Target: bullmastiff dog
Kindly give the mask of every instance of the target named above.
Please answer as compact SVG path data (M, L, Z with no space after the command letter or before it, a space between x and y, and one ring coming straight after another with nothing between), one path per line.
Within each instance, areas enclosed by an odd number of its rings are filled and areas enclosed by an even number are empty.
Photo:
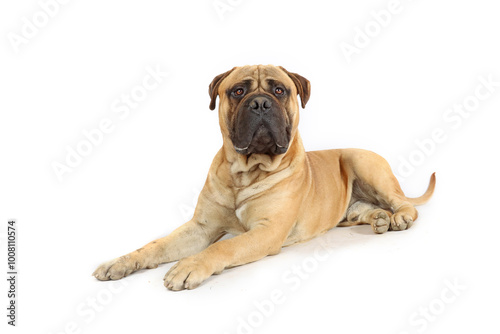
M423 204L432 196L435 185L435 174L431 176L427 191L419 198L406 197L386 160L371 151L356 149L340 149L306 152L299 134L299 95L302 108L306 106L311 93L311 83L299 74L289 72L282 67L257 65L237 67L215 77L209 86L210 109L215 110L217 95L219 99L219 121L224 144L213 160L203 189L200 193L193 218L167 236L153 241L141 248L99 266L93 274L98 280L118 280L140 269L155 268L160 264L179 260L164 276L164 285L171 290L194 289L213 274L219 274L225 269L256 261L266 256L278 254L283 247L311 239L337 226L369 224L375 233L404 230L412 226L418 215L415 206ZM232 238L218 241L224 234L232 234Z

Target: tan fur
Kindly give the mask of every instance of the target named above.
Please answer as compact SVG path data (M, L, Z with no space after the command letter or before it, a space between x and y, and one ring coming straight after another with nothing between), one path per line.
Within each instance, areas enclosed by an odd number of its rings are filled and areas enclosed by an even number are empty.
M211 106L215 107L215 97L219 96L219 119L223 140L223 146L214 158L192 220L177 229L169 235L154 241L131 253L103 264L97 268L93 275L100 280L119 279L139 269L156 267L161 263L181 260L168 271L164 278L165 286L172 290L193 289L213 274L222 272L226 268L242 265L280 252L282 247L310 239L338 225L345 226L370 223L377 234L390 230L403 230L411 226L418 216L414 205L422 204L431 197L435 184L434 174L427 191L421 198L411 199L406 197L386 160L372 152L358 149L346 149L305 152L298 130L299 114L298 93L304 107L310 95L310 83L304 78L279 67L258 65L235 68L215 78L210 86ZM293 124L289 146L285 154L271 156L262 154L240 155L235 150L229 137L235 111L225 92L236 83L246 79L253 80L252 92L265 92L269 78L280 81L292 91L285 107L289 121ZM226 232L237 236L217 242Z

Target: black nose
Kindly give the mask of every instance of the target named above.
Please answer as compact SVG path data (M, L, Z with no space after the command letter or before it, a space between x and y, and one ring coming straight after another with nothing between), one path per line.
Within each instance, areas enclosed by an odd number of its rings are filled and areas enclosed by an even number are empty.
M269 98L265 96L256 96L249 104L249 109L253 112L259 114L265 113L271 109L272 104L272 100Z

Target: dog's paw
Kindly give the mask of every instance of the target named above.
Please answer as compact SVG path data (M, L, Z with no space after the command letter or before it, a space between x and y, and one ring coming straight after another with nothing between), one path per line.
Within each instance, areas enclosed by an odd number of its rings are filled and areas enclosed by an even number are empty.
M137 270L141 267L139 263L131 258L129 254L124 256L120 257L102 264L96 269L92 275L99 280L117 280L129 275Z
M164 284L168 289L176 291L187 289L193 289L199 286L204 281L211 276L214 272L206 262L207 261L201 261L194 256L182 259L167 272L164 278Z
M390 214L386 211L382 209L378 209L380 210L375 210L371 215L371 223L372 228L375 233L380 234L387 232L390 226L391 220Z
M398 231L405 230L411 227L413 223L413 217L405 213L397 212L393 215L392 214L391 220L390 229L394 231Z

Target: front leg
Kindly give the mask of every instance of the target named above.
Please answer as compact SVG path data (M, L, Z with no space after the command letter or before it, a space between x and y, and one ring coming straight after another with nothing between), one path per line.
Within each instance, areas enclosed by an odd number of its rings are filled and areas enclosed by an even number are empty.
M280 225L280 222L266 220L265 222L259 223L249 231L233 238L220 241L212 245L200 253L190 257L181 260L170 269L165 276L163 285L172 290L193 289L197 287L205 280L213 274L217 274L228 268L256 261L268 255L273 255L279 253L284 242L288 234L288 229L283 228L286 224Z
M178 260L185 257L198 253L222 236L223 232L216 226L211 226L207 224L201 223L194 219L174 230L170 235L153 241L141 248L128 254L102 264L91 274L100 280L115 280L120 279L140 269L146 269L155 268L160 264Z

